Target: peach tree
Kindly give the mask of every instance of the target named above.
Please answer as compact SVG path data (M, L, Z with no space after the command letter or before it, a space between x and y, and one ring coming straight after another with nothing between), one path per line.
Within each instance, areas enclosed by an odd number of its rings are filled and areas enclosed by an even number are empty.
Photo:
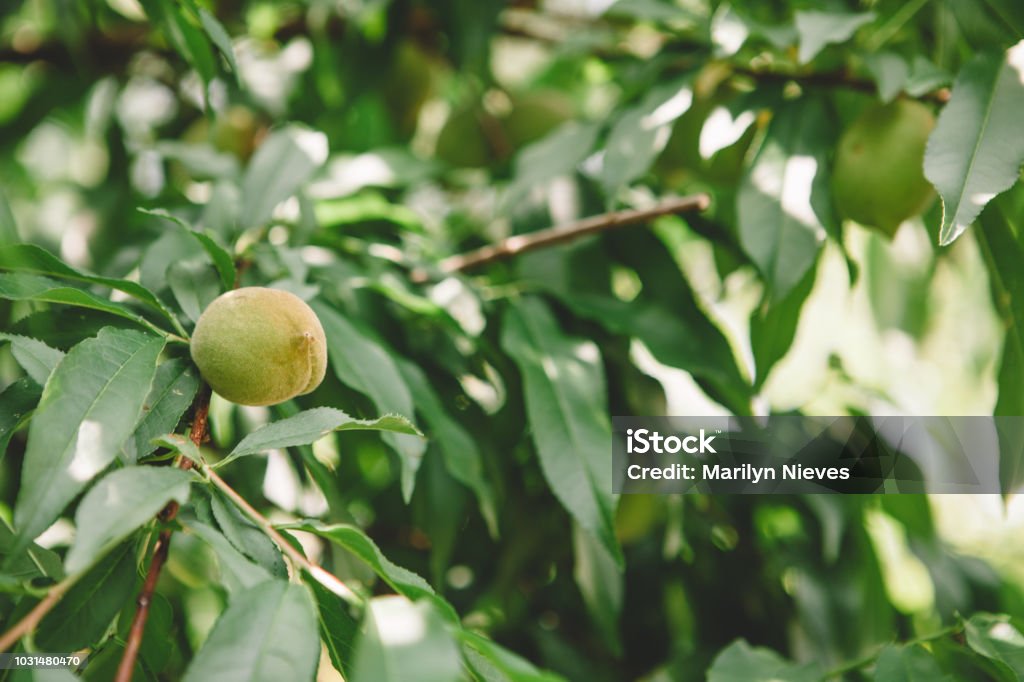
M1013 0L719 2L712 0L359 1L25 0L0 7L0 653L78 655L81 663L58 670L0 671L0 679L477 681L606 680L1016 680L1024 676L1024 593L1014 494L1024 482L1024 431L1003 429L998 499L975 501L914 495L614 496L610 455L611 415L920 414L1024 415L1024 124L1024 10ZM251 291L265 292L241 318L223 305Z

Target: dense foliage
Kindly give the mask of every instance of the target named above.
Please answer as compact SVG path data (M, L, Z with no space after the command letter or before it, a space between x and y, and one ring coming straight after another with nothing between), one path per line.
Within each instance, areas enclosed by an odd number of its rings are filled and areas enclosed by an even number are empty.
M1001 462L1002 498L887 496L612 496L609 415L712 414L1024 414L1024 127L1024 7L1014 0L870 0L718 2L711 0L280 0L23 0L0 5L0 631L0 651L87 652L87 664L73 673L12 672L8 679L113 679L120 664L138 680L613 680L1024 680L1024 576L1015 491L1024 480L1020 459ZM209 393L189 356L190 333L209 302L239 285L281 288L309 302L326 331L329 370L317 390L270 407L241 407ZM521 235L591 217L589 235L522 246ZM647 210L637 224L611 229L632 210Z

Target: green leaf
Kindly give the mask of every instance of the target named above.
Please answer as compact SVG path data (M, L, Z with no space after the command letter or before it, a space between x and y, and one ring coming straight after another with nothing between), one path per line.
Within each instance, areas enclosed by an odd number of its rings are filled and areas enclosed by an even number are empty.
M599 352L594 342L573 339L562 332L551 312L540 299L527 298L509 305L504 316L501 343L505 351L515 360L523 377L525 403L530 426L544 475L554 495L584 529L595 535L621 566L622 554L614 534L613 521L614 502L611 493L610 436L605 380Z
M315 580L307 582L314 595L318 613L320 636L335 669L347 677L351 675L354 661L356 642L360 626L360 614L351 613L349 604Z
M152 445L169 449L181 455L195 463L198 467L202 467L205 463L199 448L189 438L181 434L169 433L154 438L150 441Z
M785 356L794 341L804 305L814 286L817 271L817 267L812 267L803 278L782 300L775 302L766 299L752 314L750 320L750 338L756 372L755 388L761 388L775 364Z
M617 190L642 176L665 147L672 132L672 123L688 111L693 100L693 90L690 84L691 76L686 76L671 82L657 86L648 91L640 103L626 110L610 132L606 146L601 177L602 184L609 200Z
M741 182L737 198L738 225L741 245L761 272L774 297L781 300L796 286L815 262L829 226L832 222L827 157L830 137L829 120L822 102L812 98L788 103L776 112L761 147Z
M144 403L143 415L133 435L126 441L124 449L129 454L129 461L133 462L152 453L156 446L150 441L159 436L174 431L182 416L191 404L200 386L200 380L197 372L190 362L180 358L175 358L158 365L151 390Z
M403 380L394 361L388 351L375 340L351 323L334 309L318 301L313 301L311 305L322 323L327 338L329 362L336 376L343 383L368 396L380 413L414 414L414 404L408 387ZM426 447L425 441L420 437L401 433L384 433L382 437L401 457L401 488L405 501L410 500L415 484L415 475Z
M218 19L201 6L198 10L198 17L203 28L210 40L226 59L238 83L240 83L239 76L239 71L230 37Z
M799 62L805 64L809 62L827 45L842 43L850 39L860 27L872 21L875 16L873 12L857 13L843 13L806 10L795 12L795 24L799 39Z
M1002 55L989 53L979 54L964 65L953 88L951 99L942 111L928 142L924 163L925 176L934 185L942 200L943 216L939 236L939 245L948 245L963 233L992 198L1009 188L1017 181L1024 158L1024 137L1019 135L1020 113L1024 107L1024 40Z
M819 682L821 675L813 664L799 665L786 660L770 649L751 647L745 640L737 640L720 652L707 672L707 682Z
M1012 624L1009 616L984 613L976 613L965 623L966 637L968 646L977 653L995 662L999 668L1010 674L1011 679L1024 680L1024 635Z
M613 555L588 532L573 524L574 577L588 611L612 653L618 657L622 654L622 646L619 631L619 620L623 603L624 584L622 573Z
M433 388L424 372L412 362L399 358L398 366L415 399L416 409L430 427L432 440L443 454L446 468L451 476L473 491L492 537L498 537L498 519L497 504L493 489L485 477L483 465L483 456L474 439L448 412Z
M130 601L137 583L136 557L131 543L125 543L107 556L80 579L42 621L35 636L35 643L43 651L70 652L93 646L101 641L111 623L126 601Z
M69 266L46 250L31 244L17 244L0 248L0 270L8 270L43 275L103 286L120 291L145 304L169 322L178 334L185 334L175 315L150 290L139 284L128 280L98 276Z
M111 547L156 516L172 500L184 505L188 498L191 475L180 469L169 467L131 466L113 472L104 477L85 495L76 512L76 537L67 555L66 566L69 573L76 573L89 567Z
M395 564L385 557L375 543L358 527L346 524L324 525L310 521L287 524L278 527L287 530L297 530L315 534L350 552L369 565L380 578L397 592L414 601L426 597L435 597L435 593L426 580L411 571Z
M4 193L0 191L0 244L12 244L20 240L15 219L11 211L10 206Z
M221 285L225 291L233 288L236 275L234 261L230 253L214 238L202 231L195 229L185 221L163 209L154 209L138 208L140 213L157 217L170 221L181 227L183 231L195 240L205 251L219 274Z
M64 353L59 350L52 348L43 342L32 338L0 332L0 340L6 340L10 341L13 356L32 379L41 386L45 385L48 378L56 366L64 357Z
M172 658L180 655L176 638L178 625L175 621L173 608L166 597L156 591L152 598L137 662L136 669L154 675L161 673ZM127 641L137 605L136 600L129 600L122 609L118 619L115 640L120 642ZM133 679L139 680L138 671Z
M319 407L303 411L293 416L264 425L244 437L225 459L217 463L219 467L240 457L271 450L313 443L331 432L355 430L374 430L422 437L422 433L405 417L395 414L390 414L374 419L361 420L352 417L341 410L327 407Z
M876 682L930 682L947 679L935 658L925 649L919 645L897 646L892 645L885 648L879 656L875 670L874 678Z
M885 103L892 101L904 88L910 76L911 71L909 63L899 54L892 52L880 52L868 55L865 59L865 63L876 83L880 100Z
M234 286L237 274L233 259L230 253L211 236L197 230L189 230L190 234L199 242L210 257L220 277L221 285L224 291L231 290Z
M30 274L16 273L0 273L0 297L12 300L24 300L64 304L100 310L128 319L157 333L166 336L167 332L159 328L126 307L103 298L84 290L67 286L55 280Z
M240 552L263 568L276 579L287 579L288 572L280 551L272 540L239 511L235 505L225 500L219 491L214 490L211 495L211 510L218 527L231 544Z
M162 29L168 40L181 57L196 70L207 87L216 75L216 64L209 41L202 31L186 16L184 9L171 0L141 0L142 5L151 20Z
M238 159L230 153L220 151L209 144L198 144L172 140L161 140L153 145L153 150L165 159L180 163L191 176L198 180L217 180L226 179L234 181L240 176L240 165ZM166 211L138 208L139 212L157 215L169 215Z
M594 146L601 128L599 124L571 122L559 127L546 136L524 148L515 159L515 179L503 200L503 206L507 208L513 206L533 187L548 183L555 178L573 173L578 165L589 155Z
M168 269L166 275L168 283L175 298L184 313L194 322L198 321L200 315L205 308L222 293L221 284L214 269L209 266L205 259L197 260L191 259L173 263Z
M25 552L14 558L4 567L0 581L5 591L16 592L20 591L20 583L41 577L51 579L55 582L65 577L61 559L55 552L31 543ZM0 556L9 556L17 540L16 534L4 518L0 516Z
M50 377L31 423L14 518L23 546L47 528L88 482L112 461L119 447L134 429L155 374L157 358L164 346L164 340L141 332L105 328L96 336L72 348Z
M279 682L283 680L312 680L316 672L320 649L316 617L313 604L305 586L272 579L233 595L228 607L220 617L210 635L188 668L183 679L187 682Z
M212 512L207 511L210 518L208 523L198 519L193 513L184 513L179 515L178 519L187 530L193 533L209 545L217 557L220 569L222 584L232 593L243 593L250 588L264 583L273 578L268 571L239 552L223 534L213 526Z
M459 652L444 620L429 601L413 602L401 596L375 597L369 602L356 652L351 682L405 682L409 680L420 682L450 682L463 678Z
M1024 481L1024 417L1024 351L1024 270L1020 267L1024 260L1024 248L1015 236L1003 207L997 202L988 207L980 216L981 229L976 232L980 249L987 265L993 303L1006 331L998 374L998 397L993 414L1002 418L995 421L1000 440L1000 478L1003 493L1014 493Z
M2 460L10 440L14 433L28 418L39 401L41 394L40 386L27 377L22 377L9 384L0 394L0 462Z
M470 666L484 682L561 682L563 678L553 673L539 670L528 661L485 637L463 628L455 634L462 643L463 655Z
M295 125L291 125L275 131L264 141L254 155L243 179L241 202L241 227L248 228L262 225L269 221L277 204L290 197L313 176L316 171L327 160L328 144L325 134Z

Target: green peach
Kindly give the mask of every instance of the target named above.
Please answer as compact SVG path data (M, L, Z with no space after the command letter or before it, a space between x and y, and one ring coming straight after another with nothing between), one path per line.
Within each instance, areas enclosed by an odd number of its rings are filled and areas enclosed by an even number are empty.
M321 324L315 313L304 301L289 292L261 287L245 287L225 293L213 301L199 317L191 341L191 355L203 378L217 394L232 402L244 405L272 405L312 391L323 381L327 365L326 338Z

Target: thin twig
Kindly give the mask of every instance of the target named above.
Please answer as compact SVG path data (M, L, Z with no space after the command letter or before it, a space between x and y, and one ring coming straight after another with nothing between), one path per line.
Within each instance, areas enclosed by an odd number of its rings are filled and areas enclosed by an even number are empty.
M17 641L35 629L39 623L45 616L59 601L70 588L83 574L79 573L68 577L52 586L46 596L16 624L0 636L0 652L9 652Z
M333 593L351 603L361 603L361 599L338 578L321 567L295 548L272 524L269 520L260 513L215 472L208 467L204 467L203 472L210 479L213 484L219 488L263 530L295 564L300 566L322 585Z
M710 204L710 197L705 193L667 200L647 209L634 209L611 212L590 217L574 222L504 239L500 242L472 251L443 259L436 268L443 274L459 272L518 255L522 253L571 241L584 236L649 221L660 216L706 210ZM410 274L414 282L426 282L430 273L422 269L416 269Z
M857 77L843 71L794 73L783 72L764 69L733 66L732 70L735 74L749 77L760 82L768 82L781 83L792 82L807 86L830 87L838 87L870 93L877 93L877 84L871 80ZM950 88L943 87L910 98L942 104L949 101L951 94Z
M136 609L124 650L115 678L115 682L131 682L132 677L143 638L150 607L159 577L168 556L172 530L165 527L159 534L141 591L136 601ZM204 384L194 400L194 418L189 437L198 448L206 437L210 395L210 388ZM171 500L159 514L158 519L165 523L174 520L179 510L178 502ZM179 458L178 467L184 470L190 469L193 465L192 461L184 456Z

